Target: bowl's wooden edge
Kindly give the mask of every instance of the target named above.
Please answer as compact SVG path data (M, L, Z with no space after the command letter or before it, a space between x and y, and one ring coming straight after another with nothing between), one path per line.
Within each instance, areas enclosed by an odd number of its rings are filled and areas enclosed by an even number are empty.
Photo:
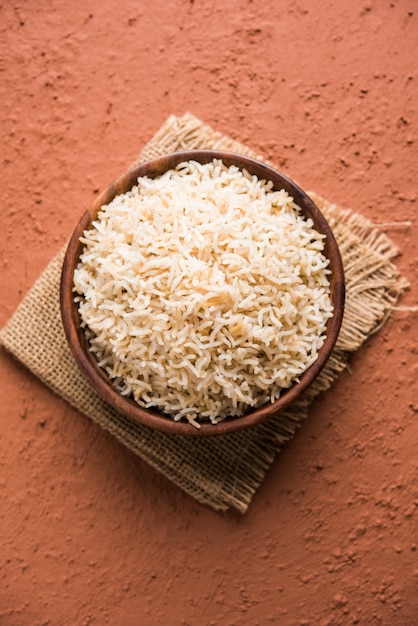
M335 238L324 216L310 197L293 181L280 171L252 158L228 152L212 150L194 150L171 153L136 166L126 171L106 188L83 215L76 227L69 242L63 264L60 287L60 304L62 320L67 341L78 365L92 385L113 408L130 419L149 427L173 434L186 436L219 435L231 433L257 425L274 416L287 407L305 390L318 375L327 361L336 343L342 322L345 298L345 288L343 264ZM326 235L326 253L330 261L332 291L331 296L334 306L334 314L327 324L326 338L316 361L302 375L299 382L284 390L280 398L275 402L250 411L241 417L223 420L217 424L203 423L197 428L186 422L178 421L155 411L144 409L128 398L121 396L112 386L103 371L99 370L93 356L88 349L88 344L80 323L78 308L74 301L73 286L73 274L83 247L79 239L95 218L101 207L111 201L114 197L131 189L140 176L156 177L168 169L184 161L195 160L201 163L206 163L216 158L223 160L226 165L235 164L262 179L271 179L282 188L290 190L296 204L305 206L305 212L311 216L317 229Z

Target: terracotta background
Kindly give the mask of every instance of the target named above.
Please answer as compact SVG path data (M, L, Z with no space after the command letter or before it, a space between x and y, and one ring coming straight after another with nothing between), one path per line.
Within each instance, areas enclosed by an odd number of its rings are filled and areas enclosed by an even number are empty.
M308 421L277 459L246 515L216 513L194 502L48 390L6 353L0 350L1 410L0 446L0 622L2 626L86 625L305 625L375 624L413 626L418 625L418 481L417 312L397 311L382 331L372 337L351 361L351 369L313 407ZM397 265L413 285L401 305L417 306L417 52L418 36L417 4L412 0L320 0L154 0L150 2L103 0L10 0L0 3L1 69L1 326L5 323L39 274L69 236L79 216L99 190L122 171L170 114L192 113L271 158L302 185L380 222L411 222L385 228L402 253Z

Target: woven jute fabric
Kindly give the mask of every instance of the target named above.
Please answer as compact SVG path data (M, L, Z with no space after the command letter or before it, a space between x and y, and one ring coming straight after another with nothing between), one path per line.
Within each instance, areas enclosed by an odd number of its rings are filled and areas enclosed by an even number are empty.
M59 283L65 248L53 259L29 292L0 334L0 343L47 385L85 415L111 433L121 442L157 470L197 500L221 511L232 507L244 513L278 452L293 436L307 416L309 405L318 394L325 391L347 365L350 354L358 349L368 337L386 321L406 285L393 262L398 251L385 234L376 226L359 214L343 209L316 195L309 193L326 217L335 234L343 259L347 289L345 313L340 335L332 356L320 376L298 401L278 416L259 426L244 432L215 437L193 438L160 433L140 425L118 414L96 394L80 372L67 345L61 321L59 302ZM141 152L136 162L142 162L165 153L189 149L222 149L262 158L243 144L214 130L191 114L180 117L171 116Z

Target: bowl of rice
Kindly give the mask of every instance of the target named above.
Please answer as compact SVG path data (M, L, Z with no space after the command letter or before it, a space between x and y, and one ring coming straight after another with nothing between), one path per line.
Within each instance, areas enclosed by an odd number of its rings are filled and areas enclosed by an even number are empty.
M333 350L341 326L344 303L344 275L338 247L330 228L319 209L303 190L285 175L259 160L227 152L203 150L172 153L136 166L112 182L80 219L68 245L61 277L61 314L68 343L80 368L98 394L122 415L151 428L181 435L207 435L224 434L251 427L276 415L291 403L316 379Z

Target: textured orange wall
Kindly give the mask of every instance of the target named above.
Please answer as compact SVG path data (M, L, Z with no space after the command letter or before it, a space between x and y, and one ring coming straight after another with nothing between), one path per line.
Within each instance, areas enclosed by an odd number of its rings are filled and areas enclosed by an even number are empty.
M215 513L194 502L50 392L8 355L0 351L0 486L0 623L4 626L79 625L254 625L329 626L350 624L415 626L418 622L418 474L417 313L397 311L381 333L374 335L352 360L351 369L313 406L309 420L277 459L246 515ZM1 325L5 323L45 265L66 240L81 213L97 192L126 167L169 114L189 111L273 159L300 184L380 222L411 221L411 226L390 226L387 230L402 252L398 265L413 284L402 303L417 306L417 63L418 35L417 4L412 0L319 0L155 0L151 2L100 0L10 0L0 4L2 170L0 243Z

